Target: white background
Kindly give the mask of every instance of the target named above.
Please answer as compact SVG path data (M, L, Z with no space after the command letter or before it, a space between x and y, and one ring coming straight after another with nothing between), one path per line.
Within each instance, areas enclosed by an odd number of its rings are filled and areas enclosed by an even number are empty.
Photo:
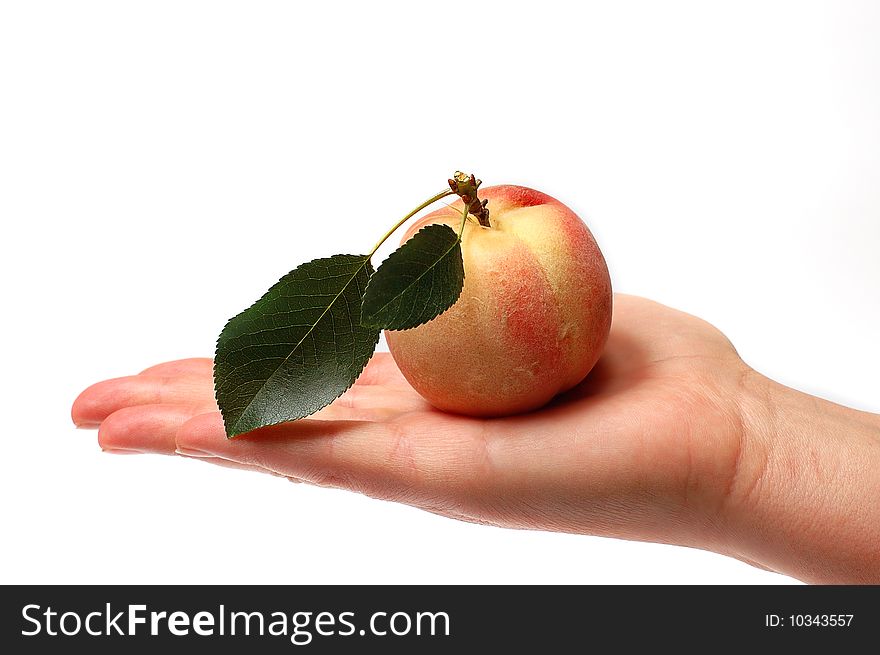
M299 262L338 252L362 252L404 211L442 188L453 169L474 170L488 184L517 183L540 188L568 204L587 220L608 259L615 290L644 295L704 317L725 330L751 365L787 384L860 408L879 411L880 326L880 4L871 2L590 3L508 2L277 2L6 2L0 10L0 217L2 221L2 421L0 582L167 582L402 582L771 583L792 581L713 554L676 547L472 526L400 506L177 458L112 456L98 450L94 433L73 430L68 407L81 389L98 379L134 373L161 360L209 354L223 323Z

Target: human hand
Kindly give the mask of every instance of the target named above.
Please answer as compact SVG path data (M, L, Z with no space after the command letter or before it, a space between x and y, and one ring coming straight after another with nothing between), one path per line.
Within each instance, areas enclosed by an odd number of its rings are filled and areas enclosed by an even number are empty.
M728 340L716 328L697 318L644 299L617 294L611 335L600 362L582 384L539 411L513 417L482 419L445 414L432 408L407 384L388 353L376 354L357 383L337 401L308 419L264 428L228 441L213 397L212 366L209 359L184 360L157 365L135 376L101 382L84 391L73 405L72 420L82 427L99 427L99 442L104 450L177 454L221 465L265 472L323 486L337 487L416 506L452 518L507 527L560 531L680 544L713 550L809 579L823 579L807 570L809 563L777 555L791 541L781 537L780 548L764 547L774 540L755 541L755 536L783 514L772 510L779 494L757 493L767 479L772 427L764 399L773 385L744 364Z

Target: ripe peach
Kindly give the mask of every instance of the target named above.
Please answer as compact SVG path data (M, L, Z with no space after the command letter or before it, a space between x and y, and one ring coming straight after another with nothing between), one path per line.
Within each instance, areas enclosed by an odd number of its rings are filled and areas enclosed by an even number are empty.
M411 330L385 332L389 348L404 377L429 402L440 410L475 416L501 416L534 410L582 381L596 363L604 347L610 329L612 301L610 280L606 263L589 229L571 209L544 193L520 186L505 185L480 189L480 198L489 200L491 228L485 228L469 220L461 237L465 279L461 297L450 309L432 321ZM415 223L404 237L404 241L427 224L444 223L458 230L463 206L460 202L431 213Z

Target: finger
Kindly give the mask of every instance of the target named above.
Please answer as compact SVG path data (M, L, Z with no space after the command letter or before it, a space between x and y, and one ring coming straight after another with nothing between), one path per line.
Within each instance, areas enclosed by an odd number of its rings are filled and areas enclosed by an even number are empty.
M278 473L261 468L257 466L244 464L214 456L207 456L203 454L189 454L178 452L177 454L185 459L204 462L212 465L230 469L242 470L282 477ZM301 482L298 480L290 478L291 482Z
M449 426L448 420L423 429L408 431L405 422L323 421L307 419L265 428L231 439L226 439L220 414L215 412L194 417L181 427L177 434L177 448L186 452L195 451L263 468L319 485L345 488L377 497L415 504L430 502L439 497L451 497L475 484L491 481L485 466L486 456L484 442L473 438L473 432Z
M309 416L309 420L332 421L387 421L395 419L404 413L415 411L424 410L426 403L419 397L413 398L409 395L383 387L355 386L329 405Z
M373 355L355 384L361 385L384 385L392 387L412 388L402 374L390 353L386 352L378 352Z
M378 352L371 359L358 379L357 383L364 385L395 384L407 384L390 354L386 352ZM213 377L213 360L209 358L191 358L171 361L152 366L142 371L139 375L160 376L191 375L202 375Z
M108 416L101 424L98 434L98 441L101 448L107 451L174 455L176 450L176 436L178 429L190 419L199 414L211 411L212 407L203 405L154 404L121 408Z
M106 416L124 406L166 403L192 404L202 402L212 402L214 395L212 384L212 360L205 358L193 358L163 363L144 370L139 375L100 382L83 392L74 404L72 415L75 424L81 427L97 427ZM315 418L382 420L404 411L424 410L429 407L404 379L389 353L376 353L355 385L329 408L321 411ZM347 412L338 411L342 407L349 408Z
M411 388L401 389L386 386L354 385L330 405L309 418L336 418L378 421L387 420L406 413L429 410L431 406ZM344 409L349 411L340 411Z
M185 422L196 415L216 410L216 404L212 401L190 404L159 404L137 405L120 408L104 419L100 426L98 436L99 445L105 450L173 455L176 451L176 432ZM327 407L314 417L329 420L355 420L381 416L392 411L387 409L363 407L354 407L341 404Z
M268 471L256 466L227 460L217 456L208 456L203 453L178 451L176 445L176 434L180 427L196 415L210 411L210 407L188 407L177 405L149 405L123 408L112 414L103 422L98 434L99 445L106 451L116 453L125 453L179 455L191 459L197 459L228 468L279 475L273 471Z
M189 358L171 361L152 366L142 371L139 375L166 376L189 375L213 377L213 360L209 358Z
M100 382L83 391L73 404L71 415L73 422L80 427L96 427L113 412L128 406L160 404L201 405L214 403L214 395L212 381L202 376L183 375L179 376L153 376L139 375L113 379Z

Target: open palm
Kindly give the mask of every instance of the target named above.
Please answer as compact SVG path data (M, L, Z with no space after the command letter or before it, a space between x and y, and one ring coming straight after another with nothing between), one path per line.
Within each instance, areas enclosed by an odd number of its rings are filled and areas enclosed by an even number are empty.
M480 419L451 415L433 409L408 385L389 354L377 352L354 387L327 408L307 419L266 428L227 441L213 395L211 359L189 359L157 365L134 376L103 381L85 390L73 405L72 418L80 427L99 427L99 442L105 450L185 455L221 465L257 470L315 484L345 488L379 498L401 502L459 519L504 526L594 534L704 546L723 528L723 509L735 477L742 436L738 398L742 381L749 371L722 333L700 319L639 297L616 295L613 324L605 354L585 381L541 410L515 417Z

